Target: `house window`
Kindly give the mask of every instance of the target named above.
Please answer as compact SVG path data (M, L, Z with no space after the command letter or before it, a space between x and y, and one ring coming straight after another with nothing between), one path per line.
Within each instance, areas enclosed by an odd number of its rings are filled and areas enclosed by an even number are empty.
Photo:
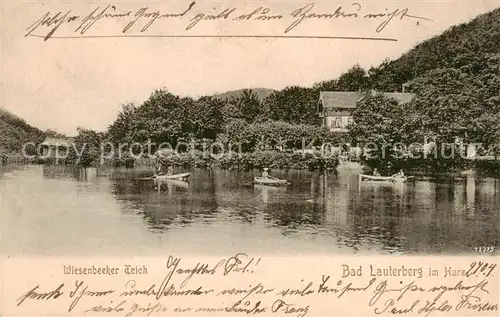
M349 117L347 120L347 124L349 125L354 124L354 122L353 118Z
M65 156L67 153L67 149L64 147L57 147L56 150L58 154L58 155L63 156Z
M342 122L340 117L334 117L331 123L331 128L335 129L336 128L341 128L342 126Z

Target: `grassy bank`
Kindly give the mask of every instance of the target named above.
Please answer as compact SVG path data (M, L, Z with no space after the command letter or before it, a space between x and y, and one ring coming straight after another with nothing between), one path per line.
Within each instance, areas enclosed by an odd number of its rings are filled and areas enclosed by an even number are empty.
M385 161L376 160L366 161L364 163L373 168L377 168L384 172L393 172L401 169L414 171L428 174L450 172L458 172L472 170L482 173L489 174L500 174L500 160L474 160L461 158L439 159L434 159L430 158L426 159L422 158L416 159L405 159Z
M222 169L233 170L244 170L261 169L265 167L276 169L281 169L308 170L313 171L334 170L338 164L338 160L336 156L324 158L310 154L293 153L289 153L273 151L256 151L258 152L235 154L237 153L228 153L216 156L212 156L198 152L173 154L159 157L159 161L165 166L173 166L187 168L199 168L218 167ZM115 159L107 162L107 165L111 165L117 167L132 167L155 166L156 162L156 158L151 158L147 157L141 158L123 157L120 159Z

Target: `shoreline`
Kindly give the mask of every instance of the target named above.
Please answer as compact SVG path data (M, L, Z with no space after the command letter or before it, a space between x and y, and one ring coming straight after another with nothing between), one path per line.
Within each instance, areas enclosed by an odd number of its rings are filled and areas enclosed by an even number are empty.
M12 165L49 165L60 166L109 168L154 169L159 162L163 167L169 166L184 169L200 168L204 169L217 168L224 170L237 171L261 170L266 167L275 170L289 170L323 172L354 170L359 170L364 174L370 174L373 168L377 168L383 175L391 175L396 171L403 169L405 174L426 177L462 177L468 174L486 175L496 177L500 176L500 160L448 159L413 159L391 160L345 160L337 154L321 155L320 153L284 152L269 150L237 154L232 152L216 156L207 155L201 152L189 152L155 156L135 157L131 156L104 158L96 156L88 165L79 164L70 158L60 159L53 158L45 159L38 158L30 159L24 159L19 155L13 155L5 156L1 163L0 168Z
M461 180L465 180L468 176L472 176L480 178L487 178L500 179L500 174L484 170L459 170L434 172L424 171L417 169L408 169L404 171L407 176L415 176L417 180L442 180L446 179ZM41 166L73 170L90 170L94 169L100 171L122 171L150 173L154 173L154 165L143 165L132 167L118 166L114 166L107 164L96 166L85 167L72 164L52 164L30 163L22 163L20 164L12 164L0 165L0 170L8 170L23 166ZM301 169L291 168L287 169L281 168L271 168L271 171L282 173L297 172L309 173L312 175L326 175L347 173L360 174L367 173L372 170L365 165L357 164L357 167L343 167L340 165L333 169L326 170L312 169ZM185 167L179 166L183 171L191 172L196 170L201 171L217 170L227 172L243 173L254 172L259 172L262 170L256 167L248 169L241 169L223 168L219 166L205 167Z

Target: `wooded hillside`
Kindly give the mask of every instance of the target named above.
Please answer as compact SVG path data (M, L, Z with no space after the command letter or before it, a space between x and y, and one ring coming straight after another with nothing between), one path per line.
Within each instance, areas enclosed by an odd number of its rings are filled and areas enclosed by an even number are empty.
M427 40L419 44L414 48L394 61L385 61L379 66L369 70L370 81L373 88L384 91L401 91L402 84L406 83L429 72L441 69L460 69L466 71L478 72L485 69L484 60L493 57L497 57L500 52L500 8L481 15L467 23L453 26L442 34Z
M4 109L0 109L0 154L7 154L20 153L23 145L27 142L32 142L37 143L42 142L45 136L43 132L27 123L22 119Z

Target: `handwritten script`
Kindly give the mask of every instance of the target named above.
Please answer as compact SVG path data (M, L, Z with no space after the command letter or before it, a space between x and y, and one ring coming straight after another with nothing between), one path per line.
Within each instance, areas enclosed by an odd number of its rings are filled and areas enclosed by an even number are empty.
M297 37L292 31L296 31L305 24L321 21L352 21L369 25L376 36L326 36L302 35L298 37L317 37L394 41L398 39L385 38L377 36L392 24L398 22L412 20L417 24L421 21L433 21L429 18L411 13L410 8L402 7L387 8L375 10L367 8L360 3L345 4L332 6L324 3L319 4L311 3L297 5L289 3L281 8L272 8L261 5L254 7L238 7L235 3L227 7L215 7L207 8L192 1L181 8L168 11L163 11L147 6L136 9L127 8L125 4L115 5L97 6L89 12L83 14L69 10L65 11L48 11L30 23L26 29L25 36L42 37L45 41L51 38L119 37L276 37ZM242 35L227 34L223 35L218 34L204 35L195 34L188 32L198 28L204 29L209 22L216 23L218 27L222 22L227 23L226 29L244 23L265 24L266 28L273 30L278 29L278 33L267 35L246 34ZM180 34L172 34L172 27L167 21L181 25ZM103 25L106 21L114 23L104 29ZM251 24L247 24L247 29L251 29ZM156 27L155 32L151 31L152 27ZM279 28L283 28L280 34Z
M64 268L65 280L53 280L50 285L35 284L17 296L15 304L18 310L28 306L38 307L43 303L48 303L68 312L80 313L88 316L101 315L140 316L206 313L229 313L247 315L278 315L302 317L312 314L317 306L332 312L343 303L351 307L355 301L353 309L364 307L373 315L393 314L430 316L434 314L454 312L458 315L495 315L498 311L498 293L497 264L477 261L466 267L444 267L440 268L412 267L401 265L361 265L353 267L347 264L341 264L329 271L309 273L297 271L285 273L286 278L266 278L258 272L265 267L264 261L241 252L233 256L208 263L186 263L180 258L169 256L164 260L162 271L152 274L151 269L147 271L150 278L131 276L135 272L142 275L146 271L141 267L134 271L129 265L121 277L119 268L115 268L118 276L123 278L110 284L101 279L110 279L109 268ZM287 267L275 267L276 272L266 272L274 277L279 276ZM442 277L434 282L437 275Z

